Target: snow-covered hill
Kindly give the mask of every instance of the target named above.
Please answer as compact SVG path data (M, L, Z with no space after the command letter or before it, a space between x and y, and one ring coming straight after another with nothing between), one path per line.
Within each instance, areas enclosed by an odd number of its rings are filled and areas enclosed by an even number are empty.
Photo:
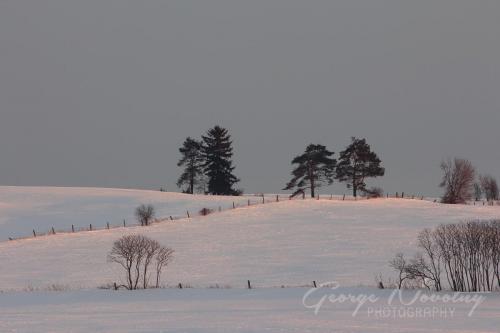
M289 201L241 208L207 216L156 224L150 227L121 228L71 234L60 234L31 239L0 242L0 267L9 267L0 271L0 289L20 289L60 284L73 288L94 287L119 280L121 269L106 262L106 256L114 241L124 234L139 233L152 237L175 249L175 260L167 269L164 282L168 284L186 283L194 286L225 285L242 288L249 279L257 286L303 285L313 281L339 281L343 286L374 285L374 275L381 273L386 277L394 275L387 265L387 261L398 251L413 253L416 235L424 228L471 218L500 218L500 207L450 206L417 200L379 199L364 201L310 200ZM113 196L95 195L93 201L70 199L64 195L80 189L63 189L58 196L67 199L68 206L64 215L68 222L74 221L71 210L96 214L102 210L110 213L130 210L139 201L163 200L165 211L177 210L181 214L188 207L201 207L212 203L217 205L230 202L234 198L194 197L177 194L154 192L141 194L120 190L108 190L112 193L126 193L124 201L133 203L128 206ZM21 196L22 188L10 190L24 200L16 203L12 199L11 204L23 210L35 224L38 213L46 219L50 217L47 207L54 207L47 203L39 204L35 198L41 193L24 188L25 195ZM79 207L77 203L83 203L88 208Z
M48 232L53 227L57 230L70 230L72 223L77 229L88 228L90 224L98 228L103 228L108 221L111 225L122 225L124 219L129 223L135 223L134 210L139 204L154 204L159 217L171 216L176 217L185 216L187 211L195 212L204 207L216 209L220 206L227 208L231 206L233 201L240 204L246 203L247 197L230 197L197 195L193 196L179 193L141 190L97 188L41 187L16 187L0 186L0 240L5 240L10 237L14 238L31 236L34 228L38 234ZM252 197L251 200L259 200Z

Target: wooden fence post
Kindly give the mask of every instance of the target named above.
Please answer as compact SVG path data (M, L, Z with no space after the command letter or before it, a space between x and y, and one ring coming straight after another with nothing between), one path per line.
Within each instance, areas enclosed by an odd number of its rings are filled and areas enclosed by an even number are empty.
M56 235L55 234L55 230L53 226L52 228L52 234Z
M170 220L173 221L173 217L171 216L170 215Z
M119 289L118 288L116 282L114 282L114 289L115 291Z
M123 223L123 227L126 227L126 221L124 218Z
M183 289L183 287L181 283L179 283L178 287L180 288L178 289Z
M250 280L247 280L248 289L252 289Z
M343 199L341 200L345 201L345 196L347 195L343 194Z
M107 228L109 231L110 227L109 222L107 222Z
M74 233L75 232L73 223L72 225L72 232Z
M34 229L33 230L33 234L36 239L36 233Z
M92 224L90 224L90 231L92 231Z
M250 199L248 199L248 206L250 206Z
M187 217L190 218L190 215L188 210L187 213Z
M276 202L279 202L279 195L276 195Z
M313 284L314 288L318 288L317 287L316 281L313 281Z
M233 201L232 206L234 210L235 208L235 203Z
M263 194L262 199L262 204L266 203L265 202L265 198Z

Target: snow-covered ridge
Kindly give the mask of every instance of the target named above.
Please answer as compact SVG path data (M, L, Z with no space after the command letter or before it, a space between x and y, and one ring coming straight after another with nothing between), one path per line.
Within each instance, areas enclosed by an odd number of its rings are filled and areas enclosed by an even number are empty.
M305 285L313 281L339 281L343 286L374 285L374 275L381 273L385 276L393 276L386 262L398 251L414 253L416 235L424 228L472 218L500 218L500 206L453 206L437 204L423 200L381 199L360 201L320 200L307 199L244 207L207 216L156 224L149 227L120 228L88 233L62 234L46 237L0 243L0 265L10 268L0 272L1 289L23 289L29 286L40 287L56 284L66 285L72 288L96 287L117 280L121 275L120 269L106 262L106 256L114 240L125 234L140 233L154 238L176 250L174 262L167 269L164 282L171 285L180 282L202 287L216 284L240 287L250 280L257 286ZM43 199L43 190L27 188L2 188L2 197L11 199L1 201L15 208L4 208L7 213L22 212L35 220L38 215L50 221L56 199L62 200L55 215L73 221L72 210L81 213L75 216L82 218L83 214L102 214L100 209L110 213L125 209L132 215L137 202L149 202L158 206L160 216L170 215L175 208L182 216L186 209L223 205L230 206L235 197L189 196L164 192L103 189L98 195L90 189L54 189L48 199ZM249 199L241 198L241 207ZM83 203L91 208L78 207Z

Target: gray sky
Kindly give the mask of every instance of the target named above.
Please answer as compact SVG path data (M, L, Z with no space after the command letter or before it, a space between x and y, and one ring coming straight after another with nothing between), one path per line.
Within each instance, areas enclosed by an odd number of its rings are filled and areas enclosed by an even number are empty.
M186 136L198 137L216 123L229 128L234 138L236 173L243 181L239 184L248 192L277 192L289 180L290 160L310 143L321 143L337 153L349 143L351 136L365 137L382 159L387 170L387 175L378 182L385 190L433 194L439 193L440 163L442 158L456 156L471 159L480 171L500 176L500 1L444 0L325 0L321 1L275 0L202 0L198 1L70 0L0 0L0 184L158 188L165 184L169 190L176 190L178 148ZM345 186L338 184L323 191L343 193Z

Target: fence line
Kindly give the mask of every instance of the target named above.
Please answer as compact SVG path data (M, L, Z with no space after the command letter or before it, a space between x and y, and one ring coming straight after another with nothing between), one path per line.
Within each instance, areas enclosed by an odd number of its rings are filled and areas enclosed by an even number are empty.
M269 196L261 195L254 195L259 198L253 201L249 198L243 202L237 202L233 201L231 206L225 209L220 205L215 209L204 207L194 214L190 211L186 211L186 217L168 215L167 217L156 219L151 223L163 223L169 221L179 221L189 219L195 216L204 216L218 212L222 212L235 209L272 203L276 203L293 200L295 201L306 200L321 200L348 201L372 200L376 198L362 197L357 197L349 196L345 194L341 195L326 194L322 195L317 195L315 198L305 195L297 197L293 197L286 195L278 195ZM9 240L17 240L30 239L43 236L48 236L62 233L66 234L84 232L89 232L122 228L127 228L141 226L139 223L127 223L124 218L122 225L112 225L107 221L101 230L94 224L89 224L89 227L75 227L72 223L70 231L52 228L47 232L37 232L34 228L32 231L32 236L18 237L9 237ZM437 202L439 199L429 198L419 195L409 195L404 192L397 192L393 195L387 194L377 199L395 199L418 200L423 200ZM467 204L472 205L494 205L494 202L486 203L483 201L475 201Z

